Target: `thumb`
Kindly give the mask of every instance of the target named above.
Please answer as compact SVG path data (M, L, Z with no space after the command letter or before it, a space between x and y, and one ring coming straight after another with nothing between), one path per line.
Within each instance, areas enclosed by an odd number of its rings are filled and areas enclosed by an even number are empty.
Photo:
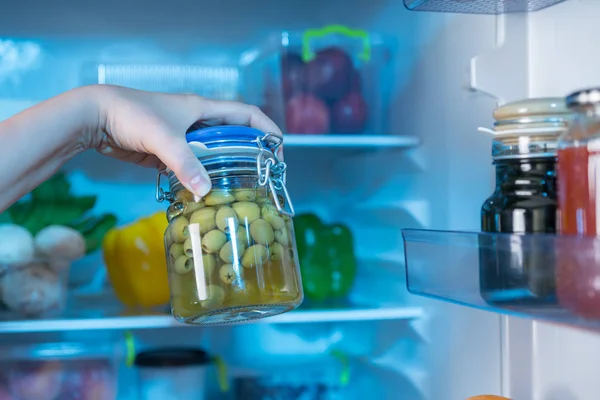
M211 190L211 183L209 175L201 163L188 145L184 137L165 135L161 135L160 137L153 140L152 147L148 149L159 158L176 176L182 184L185 187L195 195L201 197L206 195Z

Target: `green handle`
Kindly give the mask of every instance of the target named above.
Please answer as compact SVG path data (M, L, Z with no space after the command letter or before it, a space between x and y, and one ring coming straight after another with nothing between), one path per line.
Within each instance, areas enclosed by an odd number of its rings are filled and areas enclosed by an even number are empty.
M350 380L350 368L348 356L339 350L332 350L330 353L332 357L336 358L341 363L342 367L340 372L340 376L339 378L341 386L347 386Z
M361 39L363 43L363 49L359 56L360 59L366 62L370 62L371 50L371 45L369 35L366 30L358 29L352 29L342 25L330 25L317 29L308 29L303 33L302 42L302 57L305 62L309 62L315 57L315 53L311 49L310 44L311 40L334 34L340 34L355 39Z
M218 381L221 392L229 392L229 383L227 377L227 368L226 364L220 356L214 356L213 359L216 366L217 370Z
M129 331L124 332L125 348L126 352L125 357L125 362L127 367L132 367L134 363L135 359L135 340L133 334Z

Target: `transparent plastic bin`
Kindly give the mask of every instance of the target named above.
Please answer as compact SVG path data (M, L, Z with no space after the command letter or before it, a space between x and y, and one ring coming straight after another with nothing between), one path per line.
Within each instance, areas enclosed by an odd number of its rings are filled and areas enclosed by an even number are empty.
M496 312L544 320L596 330L600 330L600 287L596 284L600 279L600 237L582 237L541 234L530 234L524 235L512 234L423 230L403 230L408 289L411 293ZM543 291L547 296L555 296L555 301L543 303L530 303L526 301L510 301L510 291L502 302L489 298L489 294L481 283L483 279L489 281L489 271L511 270L506 264L519 259L518 265L526 265L529 259L536 268L545 265L543 269L531 270L524 274L522 270L516 271L523 284L519 290ZM503 282L502 277L498 275L499 283ZM481 256L487 254L495 257ZM494 262L489 264L491 258Z
M254 400L261 399L284 400L309 399L334 400L351 398L348 388L351 378L351 369L348 364L336 359L330 359L325 361L317 362L304 361L291 364L265 365L253 370L238 371L233 378L233 399L238 400Z
M68 343L52 343L6 346L0 347L0 399L2 394L10 394L10 400L115 400L117 395L118 364L120 357L119 346L115 343Z
M66 300L69 270L72 262L56 259L36 259L26 263L12 264L0 264L0 320L15 320L49 318L60 316L64 312Z
M241 58L241 89L243 100L261 107L288 134L388 134L389 102L393 85L393 44L390 39L373 32L333 25L299 32L284 32L271 35L263 44L244 53Z
M405 7L410 10L423 11L458 13L489 14L497 14L519 12L531 12L540 10L562 2L565 0L481 0L459 1L435 0L404 0Z

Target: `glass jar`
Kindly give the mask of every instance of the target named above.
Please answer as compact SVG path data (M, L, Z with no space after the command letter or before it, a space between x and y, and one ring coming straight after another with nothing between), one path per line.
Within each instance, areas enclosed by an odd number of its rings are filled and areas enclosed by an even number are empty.
M208 368L214 365L218 368L218 378L222 393L227 390L227 383L225 373L225 367L218 357L212 357L202 349L190 348L162 348L144 351L137 354L134 361L138 374L138 399L143 400L202 400L207 397L208 387L212 385L207 378Z
M555 162L557 138L564 131L571 116L562 98L539 98L510 103L498 108L494 113L495 122L492 154L496 171L496 187L493 194L484 202L481 211L481 228L483 232L516 234L537 233L554 233L556 229L556 179ZM548 251L533 251L529 245L525 248L517 235L482 235L480 239L480 285L482 298L491 304L555 303L555 291L554 256Z
M557 295L561 305L584 317L600 319L600 288L598 284L600 277L600 221L598 217L598 189L600 185L600 88L579 91L567 96L567 104L576 114L569 130L562 135L559 142L558 157L559 187L559 233L565 235L589 236L596 239L585 241L568 241L568 246L558 241Z
M285 185L286 164L277 157L276 153L283 140L281 136L266 134L252 128L236 126L203 128L187 134L187 141L207 170L212 181L212 190L204 198L197 198L184 188L174 174L167 170L158 174L157 201L169 200L171 204L167 213L169 224L165 236L172 314L179 321L190 324L225 324L260 319L293 310L301 304L303 295L292 220L294 210ZM165 193L160 187L160 177L165 174L169 177L170 190Z

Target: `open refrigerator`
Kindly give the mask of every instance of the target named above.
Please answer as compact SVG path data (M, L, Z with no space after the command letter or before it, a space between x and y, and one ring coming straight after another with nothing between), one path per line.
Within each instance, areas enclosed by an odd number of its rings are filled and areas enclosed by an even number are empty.
M342 360L342 380L347 390L336 398L431 399L461 400L479 394L498 394L517 400L584 400L596 398L600 383L593 376L600 357L596 325L518 309L515 316L468 301L477 273L475 252L456 231L479 231L481 205L494 188L490 138L476 129L493 126L492 111L500 104L530 97L563 96L577 89L597 86L600 76L596 67L594 24L600 14L600 3L595 0L467 0L381 0L281 2L228 0L217 2L182 0L168 3L156 0L50 2L38 0L4 1L0 18L0 120L53 95L85 83L119 83L143 86L148 69L119 71L114 65L180 65L160 74L166 80L183 75L221 83L202 87L208 96L256 102L257 81L246 83L239 57L271 34L341 23L391 37L395 55L389 78L377 83L379 91L389 93L386 132L320 137L288 135L285 145L289 189L298 212L315 212L325 221L342 221L352 228L358 272L349 303L325 309L298 310L255 324L209 328L182 328L167 315L122 315L115 307L84 293L85 306L60 319L0 322L1 345L44 342L71 342L85 339L113 341L134 335L138 348L184 344L200 346L221 357L232 371L256 366L297 371L303 363ZM94 154L84 154L67 165L77 192L98 194L97 210L115 212L123 223L165 208L153 201L155 173L107 161ZM135 373L131 368L119 368L119 399L135 398ZM406 258L402 232L406 227L442 231L436 240L427 235L415 241ZM435 299L409 294L406 277L411 279L411 261L425 277L412 289ZM182 78L174 90L182 91L194 85ZM246 97L235 92L245 84L250 85ZM180 66L201 65L201 71ZM26 43L15 50L14 43Z

